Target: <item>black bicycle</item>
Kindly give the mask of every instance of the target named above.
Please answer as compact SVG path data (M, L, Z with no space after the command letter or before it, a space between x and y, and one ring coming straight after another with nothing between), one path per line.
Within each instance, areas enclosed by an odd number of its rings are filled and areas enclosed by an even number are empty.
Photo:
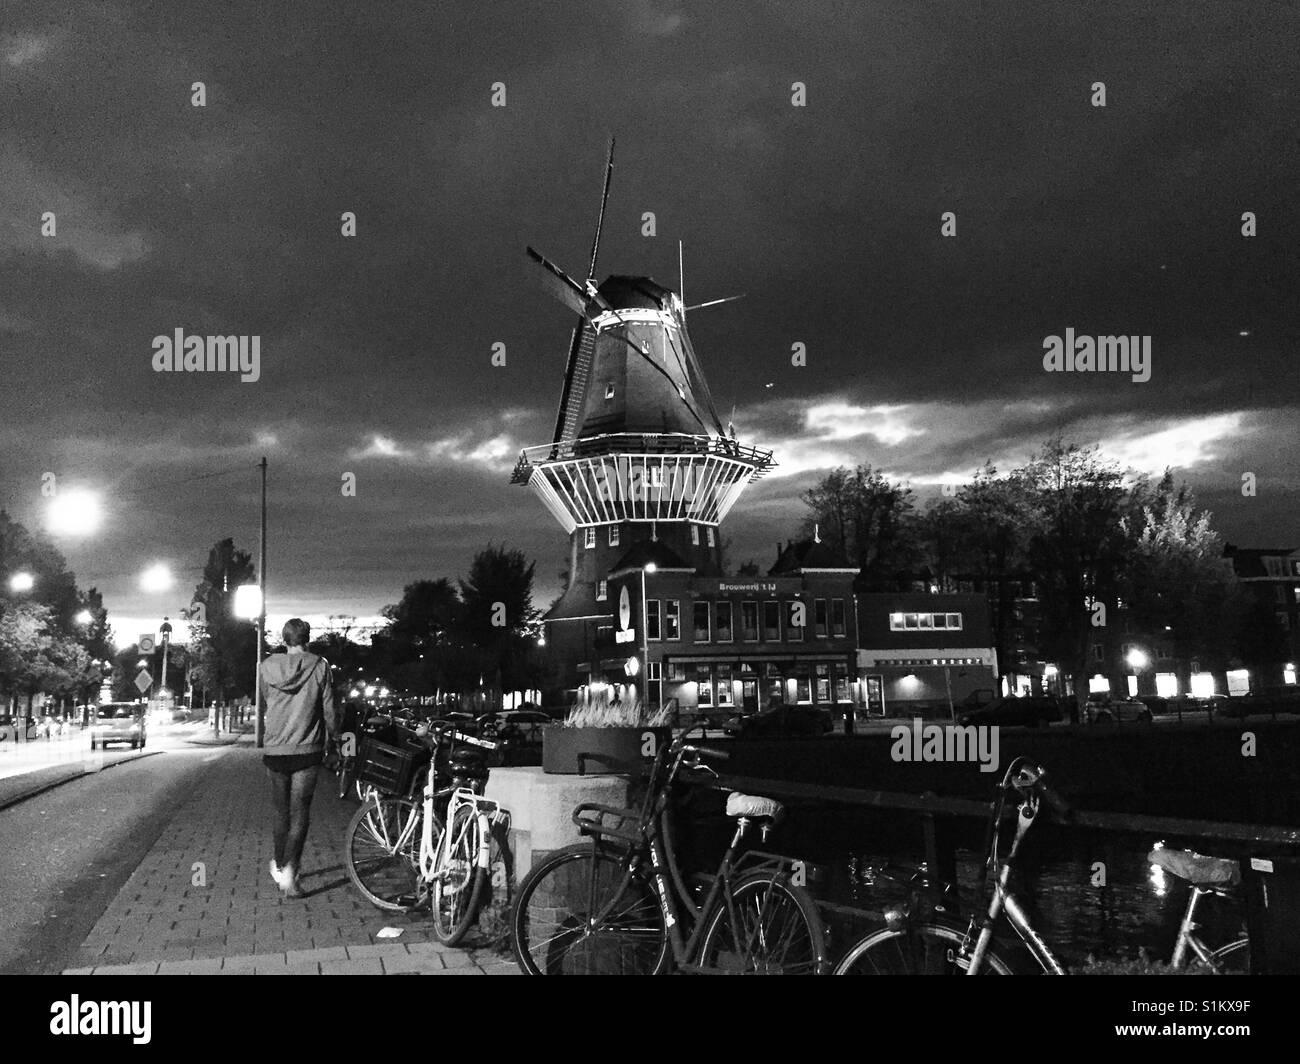
M787 857L759 851L737 852L750 826L758 825L763 841L782 814L782 805L772 799L733 792L727 798L727 814L736 820L734 835L715 873L688 885L678 865L669 804L681 774L718 777L706 762L726 760L725 752L686 743L684 736L661 746L650 770L646 794L639 810L584 803L575 809L572 820L589 840L558 850L532 869L522 883L511 914L512 944L517 962L526 974L660 974L672 968L685 972L719 974L822 974L826 967L823 926L813 899L802 884L807 866Z

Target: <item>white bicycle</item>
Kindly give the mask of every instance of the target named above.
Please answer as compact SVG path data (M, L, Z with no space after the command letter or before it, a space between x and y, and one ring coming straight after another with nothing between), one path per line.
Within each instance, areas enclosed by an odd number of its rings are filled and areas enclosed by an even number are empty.
M476 749L452 752L444 769L439 756L445 743L458 743L483 750L495 750L499 744L462 733L446 722L434 722L427 730L432 749L420 802L411 795L385 794L370 786L362 805L350 822L345 840L346 869L354 885L374 906L391 911L408 911L429 905L436 938L447 945L458 945L478 917L490 873L493 831L508 820L508 813L482 794L488 774L483 757Z

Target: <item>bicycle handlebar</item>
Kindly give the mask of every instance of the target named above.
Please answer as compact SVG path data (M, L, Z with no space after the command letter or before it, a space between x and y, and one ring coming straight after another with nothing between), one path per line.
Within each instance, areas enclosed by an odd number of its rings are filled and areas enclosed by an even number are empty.
M689 752L709 758L721 761L726 761L730 759L730 753L728 752L709 747L692 745L687 744L682 747L684 753Z

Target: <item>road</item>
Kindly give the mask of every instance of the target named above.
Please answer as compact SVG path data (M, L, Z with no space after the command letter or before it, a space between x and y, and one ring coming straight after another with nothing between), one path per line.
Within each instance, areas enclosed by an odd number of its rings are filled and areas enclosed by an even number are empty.
M165 734L162 728L150 735L149 747L159 752L66 783L0 811L0 974L46 974L60 971L163 830L177 804L201 785L207 769L227 748L189 745L183 740L191 733Z

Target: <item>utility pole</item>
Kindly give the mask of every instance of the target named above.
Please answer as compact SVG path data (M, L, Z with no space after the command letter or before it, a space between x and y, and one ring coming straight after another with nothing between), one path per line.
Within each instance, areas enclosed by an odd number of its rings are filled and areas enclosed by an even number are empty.
M260 591L260 604L257 628L257 635L255 683L255 744L258 749L264 746L264 708L262 701L260 675L264 644L266 613L266 547L267 525L267 497L266 492L267 460L264 455L259 464L261 472L261 502L258 579Z

